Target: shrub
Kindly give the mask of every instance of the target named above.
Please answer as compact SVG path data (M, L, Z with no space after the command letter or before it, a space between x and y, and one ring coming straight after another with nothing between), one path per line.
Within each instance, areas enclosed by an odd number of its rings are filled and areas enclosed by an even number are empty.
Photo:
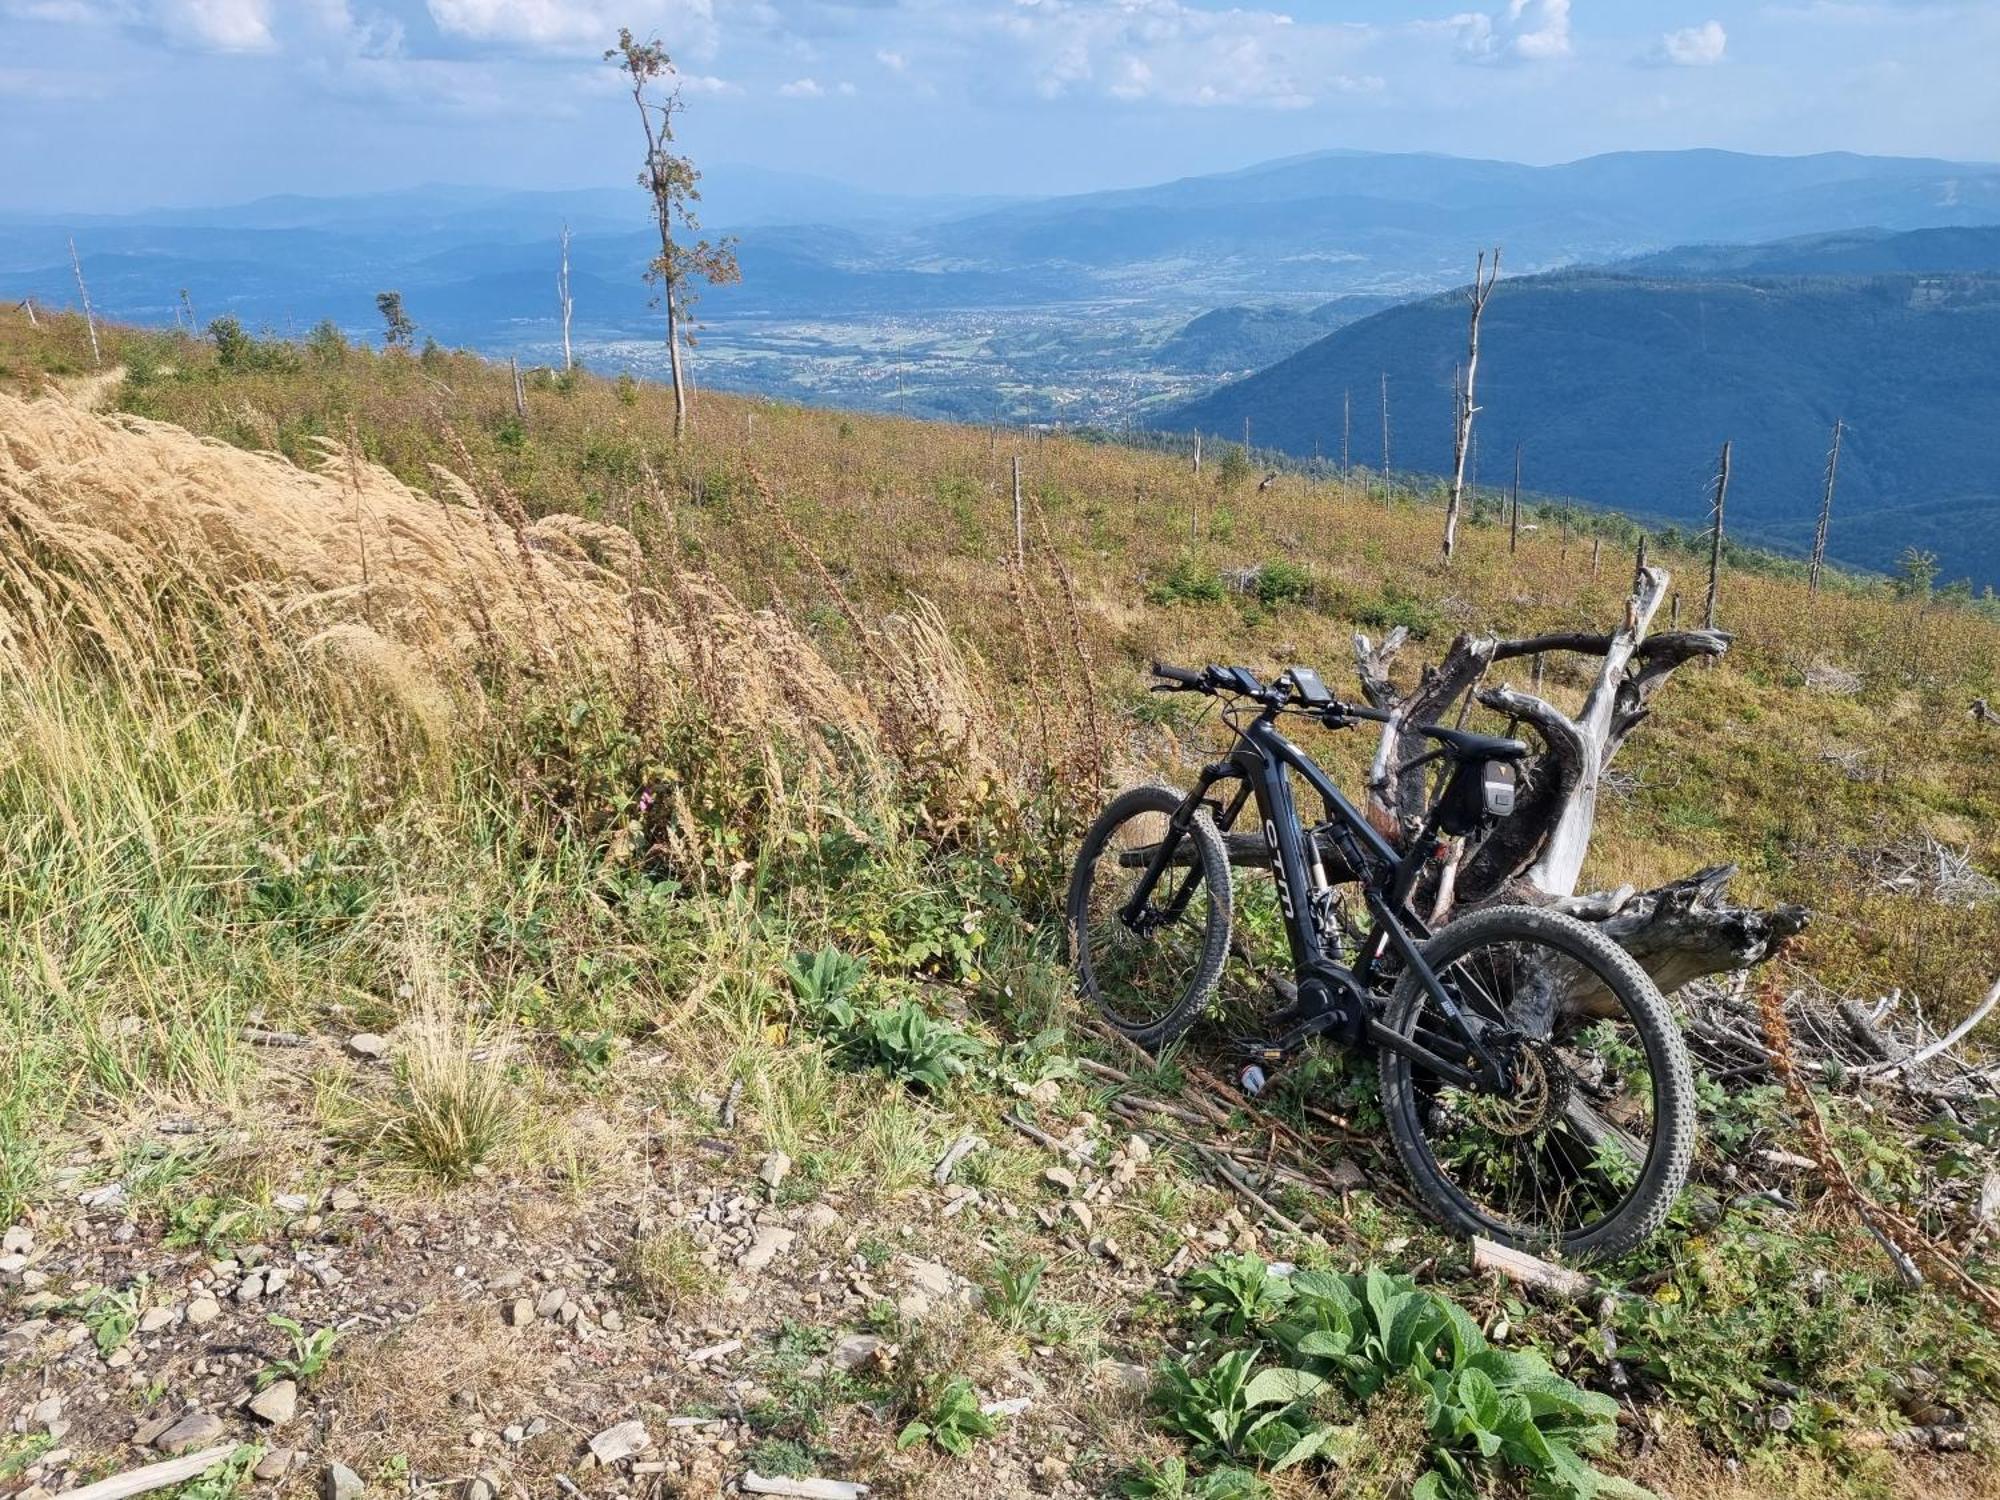
M1283 560L1264 563L1258 571L1255 586L1256 597L1264 606L1271 607L1286 603L1306 603L1313 592L1311 575L1300 565Z
M1147 591L1148 602L1158 605L1220 602L1225 594L1223 581L1215 570L1200 563L1191 556L1183 555L1168 573Z

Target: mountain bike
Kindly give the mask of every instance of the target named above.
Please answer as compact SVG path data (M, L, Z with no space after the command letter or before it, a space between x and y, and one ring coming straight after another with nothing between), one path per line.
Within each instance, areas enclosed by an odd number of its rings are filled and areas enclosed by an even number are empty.
M1258 1067L1282 1063L1315 1039L1375 1053L1381 1106L1397 1155L1424 1205L1448 1228L1531 1250L1602 1259L1628 1250L1658 1229L1687 1180L1696 1109L1687 1050L1658 989L1627 953L1590 927L1559 912L1517 904L1480 908L1432 930L1411 906L1412 891L1455 838L1512 813L1526 743L1435 724L1407 726L1434 746L1390 774L1435 762L1437 792L1420 827L1398 850L1278 726L1300 718L1333 731L1390 719L1388 712L1336 700L1313 669L1293 666L1267 685L1244 667L1181 668L1154 663L1155 691L1201 693L1220 700L1233 745L1184 792L1153 784L1122 792L1085 834L1068 891L1067 919L1079 991L1120 1034L1153 1051L1181 1037L1212 1003L1232 949L1233 862L1270 870L1292 973L1273 977L1283 1007L1265 1020L1271 1034L1239 1043ZM1293 796L1293 776L1319 797L1324 817L1307 828ZM1367 920L1350 910L1348 886L1357 890ZM1235 831L1253 807L1256 826Z

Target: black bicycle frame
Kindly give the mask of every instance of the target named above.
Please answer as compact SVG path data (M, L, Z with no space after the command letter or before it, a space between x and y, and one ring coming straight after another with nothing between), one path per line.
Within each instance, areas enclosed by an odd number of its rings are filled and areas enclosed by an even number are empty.
M1421 955L1430 930L1408 906L1408 897L1432 852L1435 826L1428 823L1401 857L1311 758L1276 729L1274 709L1237 728L1237 741L1226 759L1205 768L1178 810L1125 910L1128 923L1137 920L1200 808L1211 806L1217 827L1227 832L1249 799L1254 796L1302 995L1307 980L1317 980L1366 999L1379 962L1391 950L1418 979L1464 1050L1470 1067L1450 1060L1368 1016L1367 1039L1403 1055L1456 1087L1503 1092L1508 1078L1467 1020L1462 1008ZM1330 958L1317 919L1307 840L1287 773L1295 773L1322 799L1334 844L1358 876L1372 924L1351 971ZM1159 919L1167 922L1181 915L1201 875L1198 862ZM1226 805L1209 797L1213 788L1229 780L1242 783Z

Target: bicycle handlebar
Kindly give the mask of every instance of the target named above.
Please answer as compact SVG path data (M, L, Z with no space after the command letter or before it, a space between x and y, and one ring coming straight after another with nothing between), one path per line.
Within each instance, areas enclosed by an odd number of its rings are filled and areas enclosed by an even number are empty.
M1161 680L1153 685L1153 692L1197 691L1212 696L1235 692L1255 699L1270 708L1285 708L1304 702L1287 675L1268 687L1257 682L1246 669L1209 667L1198 671L1156 661L1151 663L1151 674ZM1384 710L1335 700L1314 705L1311 711L1329 727L1339 727L1354 720L1388 723L1393 715Z

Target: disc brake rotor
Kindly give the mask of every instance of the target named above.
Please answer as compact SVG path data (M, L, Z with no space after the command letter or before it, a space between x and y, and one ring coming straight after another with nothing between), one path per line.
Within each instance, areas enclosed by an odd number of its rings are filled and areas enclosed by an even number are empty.
M1482 1093L1469 1095L1458 1102L1460 1108L1475 1124L1499 1136L1523 1137L1548 1128L1561 1114L1568 1097L1568 1077L1545 1044L1533 1044L1519 1048L1512 1060L1515 1088L1507 1095Z

